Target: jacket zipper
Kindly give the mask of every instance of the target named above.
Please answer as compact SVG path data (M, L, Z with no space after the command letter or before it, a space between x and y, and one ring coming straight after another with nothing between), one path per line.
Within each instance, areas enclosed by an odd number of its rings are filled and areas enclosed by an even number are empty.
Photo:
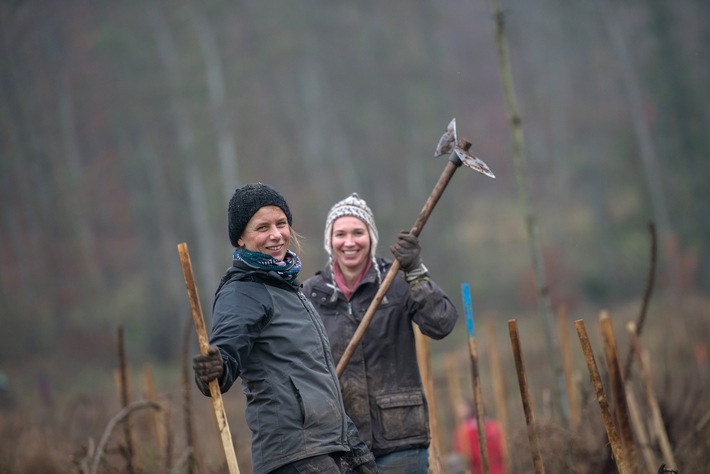
M324 356L328 359L330 352L323 344L323 340L327 340L327 334L321 331L319 327L320 317L317 313L311 311L309 303L306 297L301 291L297 291L298 296L311 318L318 318L318 321L314 321L314 324L321 337L321 341L323 348ZM343 440L347 440L347 424L345 420L344 411L341 417L341 429L342 427L341 435ZM334 369L331 375L336 385L336 387L339 387L339 380L336 372ZM336 391L341 405L344 409L344 399L343 401L341 390L338 388ZM335 370L335 362L333 359L333 365ZM330 355L330 356L332 360L332 355Z

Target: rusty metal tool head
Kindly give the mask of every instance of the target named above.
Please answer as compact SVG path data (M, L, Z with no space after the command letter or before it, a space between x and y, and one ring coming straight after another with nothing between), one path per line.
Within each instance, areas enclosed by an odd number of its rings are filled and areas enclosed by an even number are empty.
M491 178L496 178L484 161L469 153L471 143L464 138L458 139L456 129L456 120L454 117L448 125L437 145L434 156L437 157L448 154L452 155L451 159L461 162L456 164L463 164Z

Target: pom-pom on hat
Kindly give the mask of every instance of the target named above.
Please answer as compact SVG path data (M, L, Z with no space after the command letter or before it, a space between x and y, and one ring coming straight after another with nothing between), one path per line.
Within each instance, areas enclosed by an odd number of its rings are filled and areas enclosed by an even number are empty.
M334 221L339 218L345 216L352 216L358 218L364 222L368 228L371 242L370 257L374 259L378 240L378 233L373 214L366 201L360 198L357 193L353 193L348 197L337 203L332 207L327 216L325 225L324 240L324 247L328 255L332 258L332 229Z
M236 189L229 202L228 209L228 231L230 242L234 247L238 247L238 241L244 231L247 224L253 215L261 208L265 206L273 205L283 209L290 227L292 224L292 215L285 199L280 193L270 186L262 183L250 183Z

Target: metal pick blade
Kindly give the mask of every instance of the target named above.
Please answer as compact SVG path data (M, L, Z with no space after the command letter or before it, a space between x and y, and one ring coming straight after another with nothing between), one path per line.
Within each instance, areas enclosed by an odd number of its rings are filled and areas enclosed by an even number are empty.
M457 155L461 160L463 164L483 174L492 178L495 178L495 176L491 171L484 161L470 154L458 146L454 148Z
M445 154L449 154L453 151L455 144L457 140L456 129L456 120L457 119L453 118L448 125L446 129L440 139L437 145L434 155L435 158Z

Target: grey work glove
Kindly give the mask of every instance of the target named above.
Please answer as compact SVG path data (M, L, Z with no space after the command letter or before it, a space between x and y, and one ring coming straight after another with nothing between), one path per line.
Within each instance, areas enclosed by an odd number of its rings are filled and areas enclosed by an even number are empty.
M372 460L359 465L354 468L355 473L360 474L378 474L378 469L377 465L374 460Z
M222 356L219 350L216 346L210 346L206 355L200 354L193 357L193 368L197 382L203 387L208 387L211 380L218 379L223 375L223 361Z
M395 244L390 247L390 250L399 262L403 271L408 273L416 269L423 264L420 255L421 248L417 237L406 230L401 230L398 235Z

